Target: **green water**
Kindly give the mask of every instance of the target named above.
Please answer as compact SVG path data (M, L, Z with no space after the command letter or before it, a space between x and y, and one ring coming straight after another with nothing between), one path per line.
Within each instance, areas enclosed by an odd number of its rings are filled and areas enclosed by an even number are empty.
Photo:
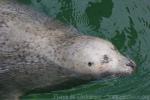
M114 43L121 53L128 56L134 60L137 64L137 71L131 76L120 78L106 79L93 82L83 85L69 89L57 91L46 93L37 93L39 94L32 93L28 95L23 97L22 100L150 100L150 1L148 0L23 0L24 3L33 5L36 8L44 12L50 16L58 19L75 27L84 34L92 35L104 38Z

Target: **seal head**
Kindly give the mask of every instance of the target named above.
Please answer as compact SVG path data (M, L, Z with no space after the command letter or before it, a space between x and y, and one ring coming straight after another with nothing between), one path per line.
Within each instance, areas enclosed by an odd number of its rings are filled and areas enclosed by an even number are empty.
M65 66L71 66L72 69L79 73L82 73L83 77L81 78L86 79L84 75L88 76L87 79L91 76L91 78L95 78L98 79L104 76L106 77L108 75L117 76L128 75L134 72L136 65L133 61L128 58L127 58L120 53L119 52L115 47L113 44L108 41L99 38L88 36L82 36L75 39L74 40L74 44L73 44L65 49L63 53L63 58L65 58Z

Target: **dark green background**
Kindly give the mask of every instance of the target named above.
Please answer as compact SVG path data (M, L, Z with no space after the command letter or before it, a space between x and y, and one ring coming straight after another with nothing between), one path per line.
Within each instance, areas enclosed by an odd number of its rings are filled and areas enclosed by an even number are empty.
M51 92L47 93L37 93L39 94L32 93L28 95L23 97L22 100L150 100L150 1L148 0L21 0L23 3L32 5L35 8L44 12L50 16L58 19L66 23L75 27L84 34L92 35L104 38L113 42L120 52L136 61L138 67L136 72L131 76L120 78L106 79L93 82L83 85L69 89L58 91Z

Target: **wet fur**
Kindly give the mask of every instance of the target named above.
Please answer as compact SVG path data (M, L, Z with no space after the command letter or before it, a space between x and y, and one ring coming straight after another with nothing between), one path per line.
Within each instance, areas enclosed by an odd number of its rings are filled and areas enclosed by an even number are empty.
M29 91L37 89L41 89L46 88L50 90L61 89L65 83L71 84L75 82L77 83L77 85L91 80L95 80L97 76L99 78L105 77L113 73L107 72L101 73L101 71L105 71L106 67L101 69L101 65L105 65L113 61L109 57L109 55L103 55L101 59L99 58L99 62L96 68L93 66L97 63L91 61L88 58L88 62L83 64L79 62L75 63L73 61L78 61L78 56L76 60L76 55L84 52L80 52L81 48L88 49L92 47L93 43L100 44L98 43L104 44L110 48L106 48L114 52L118 52L118 51L110 49L114 46L111 43L95 37L79 35L78 31L71 27L67 27L67 26L59 22L52 19L41 13L34 11L30 6L26 6L18 3L14 0L1 0L0 3L0 100L18 100L20 96ZM117 55L115 59L119 57L122 58L126 58L118 53L113 53ZM122 64L128 63L128 59L123 59ZM70 62L70 58L66 58L66 56L74 58L72 62ZM83 46L90 44L87 48ZM133 70L130 68L129 73ZM111 65L109 71L112 70ZM120 75L124 72L117 74ZM99 75L93 75L97 73ZM120 67L116 69L120 69ZM97 68L97 70L94 69Z
M58 47L56 47L56 44L60 44L59 48L63 47L64 45L68 45L68 42L65 43L66 38L70 38L74 36L74 29L71 28L59 22L53 20L49 18L43 14L33 11L29 6L21 5L23 4L17 5L16 1L10 0L3 1L3 0L0 3L0 97L1 99L12 100L16 100L20 96L26 92L37 88L43 88L48 86L50 90L51 89L53 90L54 86L58 86L62 83L67 82L74 79L72 77L74 72L64 68L57 64L52 61L51 60L51 56L56 58L52 58L58 60L59 56L55 54L59 54ZM10 26L16 24L12 22L16 22L17 26L20 24L20 27ZM22 31L24 35L20 37L19 36ZM46 42L45 46L43 46L39 43L44 43ZM45 49L44 48L49 50L45 51L41 51ZM48 54L48 51L50 55L44 54L46 53ZM53 35L54 36L49 36L49 34ZM18 36L14 35L18 33ZM55 33L59 33L56 36ZM19 31L19 28L23 28L21 29ZM70 34L65 34L67 33L72 33ZM10 28L14 27L14 29ZM18 27L18 30L14 30L17 29ZM13 32L16 31L17 33ZM39 41L42 40L43 38L43 41Z

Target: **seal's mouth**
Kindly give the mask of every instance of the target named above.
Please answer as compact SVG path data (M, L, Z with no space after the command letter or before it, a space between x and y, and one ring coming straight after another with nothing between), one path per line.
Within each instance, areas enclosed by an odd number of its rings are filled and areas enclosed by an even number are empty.
M101 73L100 75L96 75L96 78L95 76L96 80L107 78L116 77L123 77L131 75L134 71L134 70L131 72L122 72L124 73L120 72L116 73L108 72Z
M134 71L136 68L136 63L134 61L130 60L129 61L129 62L125 65L129 67Z

